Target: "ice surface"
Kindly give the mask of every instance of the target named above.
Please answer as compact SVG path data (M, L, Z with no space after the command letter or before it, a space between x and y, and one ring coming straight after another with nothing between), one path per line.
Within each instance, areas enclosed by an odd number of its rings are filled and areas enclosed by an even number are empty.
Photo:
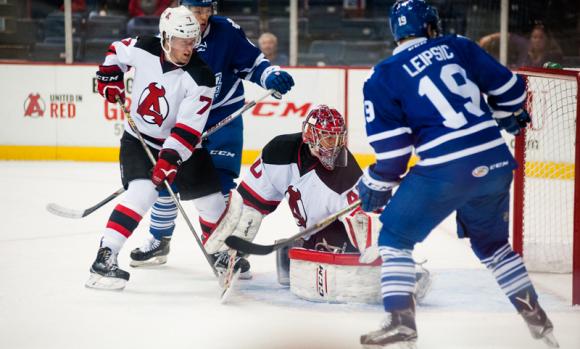
M83 288L96 253L101 231L114 205L110 204L83 219L73 220L53 216L44 209L49 201L77 209L88 208L120 187L118 165L109 163L49 162L0 162L0 182L3 188L0 212L0 349L23 348L92 348L285 349L336 349L359 348L358 339L360 335L376 328L382 316L380 305L345 305L312 303L299 299L276 282L274 255L251 257L254 280L240 280L228 304L220 305L217 282L184 222L179 219L168 264L156 269L133 269L128 266L130 250L140 245L146 234L147 216L120 254L120 265L131 272L131 279L123 292L96 291ZM504 297L492 277L472 254L468 242L454 239L453 220L448 220L417 248L416 257L429 259L427 266L435 277L432 291L418 310L419 348L545 348L542 343L531 339L523 322ZM563 348L580 349L580 309L570 307L570 279L568 275L533 274L533 278L539 290L542 303L555 324L555 333ZM287 207L281 207L279 212L267 217L257 238L258 243L270 243L297 231ZM184 203L195 225L196 219L191 204Z

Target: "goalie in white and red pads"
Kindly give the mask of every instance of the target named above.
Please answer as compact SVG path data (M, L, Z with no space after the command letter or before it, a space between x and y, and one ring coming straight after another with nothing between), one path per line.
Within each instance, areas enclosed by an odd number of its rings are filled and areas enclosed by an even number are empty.
M227 249L223 241L232 234L248 240L254 240L264 216L274 211L282 200L286 200L300 230L306 229L357 200L358 195L354 187L363 172L345 145L347 131L344 119L336 109L321 105L310 111L304 123L302 132L277 136L268 143L241 182L236 191L231 194L227 212L205 244L208 254ZM347 257L358 271L353 274L352 268L337 264L326 271L326 278L341 281L334 284L332 292L326 292L324 296L318 296L314 269L320 267L317 261L294 261L290 267L291 290L305 299L327 301L371 301L365 297L361 298L359 290L366 286L373 290L372 302L378 302L380 298L379 284L375 276L380 268L372 263L379 257L376 252L377 234L380 224L375 213L366 213L357 208L337 221L306 239L300 245L300 255L309 257L324 253L327 261ZM288 251L283 251L278 255L279 278L282 283L288 283L288 271L283 266L288 264ZM352 279L345 279L341 276L345 273L367 281L352 283ZM360 289L352 285L365 284Z

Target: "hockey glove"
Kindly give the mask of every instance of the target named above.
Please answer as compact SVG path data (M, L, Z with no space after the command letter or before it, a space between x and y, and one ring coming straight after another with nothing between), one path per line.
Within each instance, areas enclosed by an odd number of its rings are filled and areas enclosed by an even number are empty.
M363 211L368 212L374 211L387 204L388 200L392 197L392 190L395 185L397 185L397 182L383 182L373 177L379 177L373 172L374 165L371 165L363 174L356 187L359 193L359 197L361 201L361 207Z
M124 74L117 65L107 66L100 65L99 69L96 73L98 93L111 103L117 103L117 97L124 103L125 99L125 93Z
M175 150L171 149L162 149L159 154L158 160L153 170L151 180L156 185L158 189L161 189L165 179L171 185L174 180L177 173L179 167L182 161L180 156Z
M290 74L284 71L278 70L279 71L274 71L267 76L265 82L266 89L273 89L277 91L281 94L287 93L294 85L293 79Z
M530 124L531 119L528 113L525 110L521 109L509 116L502 118L497 118L496 120L500 129L506 130L509 133L515 136L519 134L521 129L526 127L529 122Z

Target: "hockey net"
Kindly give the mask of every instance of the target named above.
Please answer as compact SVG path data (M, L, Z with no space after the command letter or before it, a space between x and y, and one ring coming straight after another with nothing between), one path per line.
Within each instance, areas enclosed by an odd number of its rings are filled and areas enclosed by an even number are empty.
M579 90L580 74L576 71L552 70L536 68L522 68L517 72L526 80L527 90L526 107L532 118L532 122L522 135L515 138L515 155L520 166L516 172L514 184L514 212L513 229L514 249L523 256L529 271L561 273L572 273L572 304L580 304L580 191L578 187L579 172L576 164L580 157L580 153L576 140L579 134L577 124L579 117Z

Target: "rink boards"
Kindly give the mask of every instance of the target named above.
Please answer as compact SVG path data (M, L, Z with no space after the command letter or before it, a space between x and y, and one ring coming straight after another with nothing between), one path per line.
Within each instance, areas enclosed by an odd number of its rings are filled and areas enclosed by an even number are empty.
M12 84L2 84L0 91L4 101L2 116L4 124L0 131L0 160L70 160L93 161L117 161L119 140L123 129L123 116L118 106L108 103L97 93L95 75L97 65L0 64L0 77ZM300 131L302 122L310 109L319 104L333 106L347 118L349 129L348 139L350 148L363 163L370 163L373 159L371 147L366 143L362 110L362 85L370 69L331 68L287 68L297 84L281 101L269 97L244 114L245 132L243 163L251 163L265 144L276 135ZM244 81L247 101L251 101L264 93L260 87ZM125 76L128 97L132 92L132 72Z

